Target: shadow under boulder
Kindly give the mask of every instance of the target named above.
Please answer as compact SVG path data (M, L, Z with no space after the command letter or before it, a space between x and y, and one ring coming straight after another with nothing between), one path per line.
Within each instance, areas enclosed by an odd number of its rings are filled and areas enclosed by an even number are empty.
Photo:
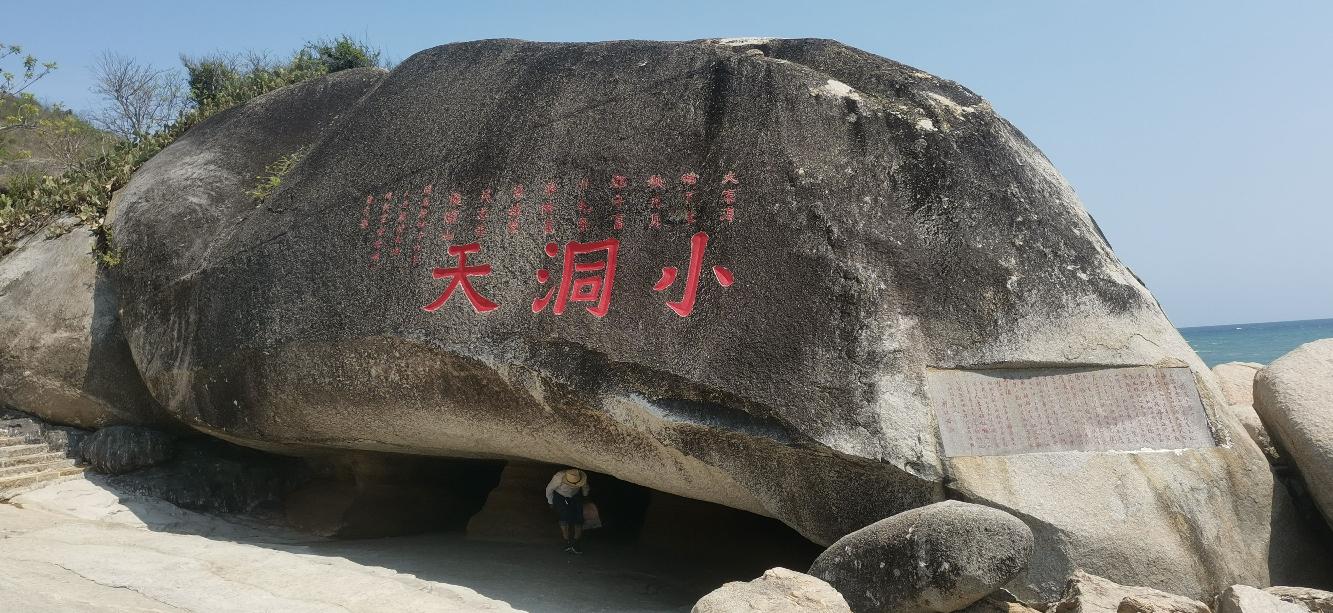
M312 461L318 476L285 498L286 521L294 528L322 536L338 538L368 538L403 535L432 531L462 531L471 516L478 511L499 479L502 463L493 461L450 459L366 452L342 454Z
M97 430L85 438L80 447L80 456L97 472L110 475L123 474L165 462L175 454L175 435L154 429L131 426L112 426Z

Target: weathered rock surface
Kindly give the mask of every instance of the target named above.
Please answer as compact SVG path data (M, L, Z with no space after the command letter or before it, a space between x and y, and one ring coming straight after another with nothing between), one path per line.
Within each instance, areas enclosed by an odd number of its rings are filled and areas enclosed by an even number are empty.
M1266 428L1252 405L1229 405L1227 410L1241 425L1248 436L1264 453L1273 463L1282 462L1281 455Z
M1279 461L1280 457L1268 433L1253 407L1254 399L1254 378L1265 365L1249 362L1229 362L1214 366L1212 370L1229 406L1228 410L1241 424L1248 435L1272 461Z
M84 438L79 450L80 455L95 471L106 474L122 474L161 463L170 459L175 454L174 435L150 428L131 426L110 426L96 431Z
M851 613L851 609L842 595L826 582L806 574L778 567L767 571L760 577L748 582L730 582L704 596L691 608L693 613Z
M812 563L809 573L828 582L846 597L854 609L861 612L947 612L961 609L1004 586L1025 568L1032 553L1032 532L1023 522L997 509L956 501L945 501L895 515L852 533L834 543Z
M167 418L143 384L121 331L115 294L92 254L96 238L83 227L74 227L58 237L48 238L49 229L70 227L78 221L67 217L21 240L14 252L0 257L0 359L0 405L8 405L59 424L89 427L128 423L149 423Z
M1255 409L1278 443L1285 457L1296 467L1325 518L1333 524L1333 339L1324 339L1305 344L1275 361L1259 373L1255 382Z
M1229 362L1215 365L1212 370L1228 404L1249 406L1253 405L1254 378L1265 365L1252 362Z
M1333 592L1306 587L1272 586L1262 590L1277 597L1286 602L1302 605L1312 613L1333 613Z
M1277 596L1251 586L1235 585L1230 587L1217 597L1216 613L1308 613L1306 606L1285 601Z
M148 388L180 420L229 440L288 450L333 447L567 463L674 494L776 517L822 545L882 518L945 498L947 481L962 497L1012 511L1035 529L1038 557L1016 591L1055 596L1072 568L1083 564L1120 579L1202 595L1237 582L1267 584L1274 489L1267 463L1228 414L1211 375L1169 323L1150 294L1114 254L1070 187L1038 150L979 97L956 84L829 40L749 40L556 44L495 40L442 46L417 53L389 73L346 72L265 96L201 124L145 165L126 188L110 226L127 256L115 273L127 335ZM1194 371L1217 447L1166 453L1062 453L944 458L926 385L926 370L994 367L1184 366ZM245 196L264 165L305 145L309 152L261 207ZM475 242L469 277L435 310L460 259L447 250ZM613 279L609 251L572 256L571 248L605 239L618 240Z
M1023 603L1006 590L999 590L961 610L961 613L1041 613L1041 612Z
M1048 608L1048 613L1122 613L1155 612L1191 613L1209 613L1209 607L1202 602L1182 596L1140 586L1126 586L1107 579L1078 570L1069 578L1063 598Z

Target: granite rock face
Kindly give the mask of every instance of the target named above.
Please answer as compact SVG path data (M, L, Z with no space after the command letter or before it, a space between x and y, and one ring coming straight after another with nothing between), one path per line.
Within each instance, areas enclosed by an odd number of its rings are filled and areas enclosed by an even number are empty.
M202 123L149 162L128 185L110 225L127 256L115 274L128 340L147 386L172 414L195 428L247 445L292 451L331 447L576 465L655 489L775 517L822 545L898 512L943 500L949 482L959 497L1008 510L1035 528L1038 554L1019 591L1055 596L1073 567L1086 564L1119 579L1195 593L1215 592L1235 582L1267 583L1274 489L1266 461L1229 416L1211 374L1174 330L1149 292L1117 258L1064 179L1029 141L970 90L920 71L828 40L730 39L686 42L534 43L500 39L447 45L418 52L389 73L350 71L270 94ZM991 368L1169 366L1191 369L1217 446L1165 453L1063 453L945 458L926 385L927 370ZM308 152L265 203L245 196L263 165L304 146Z
M1253 405L1253 398L1254 378L1265 365L1249 362L1228 362L1216 365L1211 369L1215 376L1227 402L1233 405Z
M107 278L92 254L97 239L83 227L73 227L77 220L66 217L20 241L15 251L0 257L0 406L8 405L54 423L88 428L117 424L139 424L166 421L167 415L149 394L141 379L121 330L116 297Z
M1273 462L1280 462L1280 457L1266 429L1253 407L1254 401L1254 378L1265 365L1249 362L1229 362L1214 366L1212 370L1228 404L1228 409L1241 424L1249 436Z
M1235 585L1228 588L1217 597L1216 613L1307 613L1308 609L1302 605L1285 601L1277 596L1251 586Z
M827 583L815 577L783 568L777 567L767 571L760 577L749 582L730 582L704 596L692 607L692 613L852 613L847 602L840 593Z
M1277 441L1284 455L1297 469L1326 520L1333 524L1333 339L1324 339L1305 344L1280 358L1261 371L1255 379L1255 409Z
M945 501L895 515L858 530L834 543L812 563L809 573L832 584L858 612L950 612L966 607L1005 585L1025 568L1032 553L1032 532L1022 521L992 508L955 501Z
M1286 586L1273 586L1262 590L1277 597L1283 601L1303 606L1312 613L1333 613L1333 592L1311 588Z
M1193 613L1209 613L1210 609L1206 604L1197 600L1141 586L1127 586L1078 570L1068 580L1063 597L1048 608L1048 613L1143 613L1152 612Z

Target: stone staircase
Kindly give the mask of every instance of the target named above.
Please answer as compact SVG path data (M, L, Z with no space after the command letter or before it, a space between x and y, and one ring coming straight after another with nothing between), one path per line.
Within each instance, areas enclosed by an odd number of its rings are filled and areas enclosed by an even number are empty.
M0 420L0 502L13 496L48 482L67 479L82 474L85 469L77 465L76 460L67 456L65 439L54 436L55 442L51 442L30 424L14 420Z

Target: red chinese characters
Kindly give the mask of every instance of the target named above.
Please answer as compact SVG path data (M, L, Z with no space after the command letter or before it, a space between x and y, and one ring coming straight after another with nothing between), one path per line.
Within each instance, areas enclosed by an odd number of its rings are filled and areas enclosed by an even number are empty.
M697 295L699 278L702 268L704 254L709 240L708 233L698 232L691 237L691 252L688 270L686 276L684 294L679 301L668 302L667 306L681 317L687 317L693 312ZM672 286L677 278L678 271L675 267L667 266L662 268L662 275L653 288L654 291L662 291ZM734 276L730 270L720 265L714 265L712 271L718 283L724 288L729 287L734 283Z
M553 286L541 297L533 300L531 307L533 313L543 312L554 298L552 313L558 316L563 314L569 302L594 302L594 306L585 307L587 311L595 317L602 318L609 312L615 277L619 243L617 239L606 239L601 241L585 243L571 241L566 244L559 287ZM546 256L554 258L559 254L559 246L549 242L545 247ZM551 281L550 273L545 269L539 269L536 278L543 285ZM576 256L603 253L602 260L579 261Z
M450 268L434 268L431 276L436 279L450 278L450 282L438 299L421 308L428 312L438 311L449 299L455 290L461 287L472 307L478 314L495 310L499 305L483 296L472 286L469 277L489 275L493 268L489 265L478 265L468 266L467 261L467 254L480 252L481 248L477 242L465 245L450 245L447 252L450 256L458 258L458 266Z

